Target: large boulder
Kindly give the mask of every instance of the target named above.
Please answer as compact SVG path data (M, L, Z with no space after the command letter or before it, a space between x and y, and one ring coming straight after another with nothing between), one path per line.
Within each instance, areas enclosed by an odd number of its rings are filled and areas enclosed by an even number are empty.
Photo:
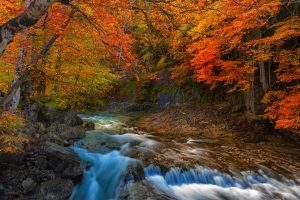
M76 126L81 125L83 124L83 120L79 117L77 116L77 112L73 109L71 109L65 114L64 119L64 124L71 126Z
M119 194L118 197L119 200L142 200L140 199L149 200L171 200L176 199L176 198L169 195L160 190L146 181L137 181L139 182L134 182L130 184L127 184L120 188Z
M28 178L26 179L22 182L22 186L24 194L26 194L30 192L33 192L36 188L37 184L32 178Z
M62 132L61 132L60 136L62 139L69 140L74 140L79 139L85 136L86 129L84 127L80 126L75 126L77 127L70 127L64 131Z
M58 173L62 174L63 177L71 178L75 180L80 179L83 173L83 167L81 164L79 156L70 148L68 147L63 147L54 143L48 142L46 142L43 147L43 150L46 156L47 162L48 167Z
M95 128L95 124L92 122L86 122L84 125L84 128L88 131L96 129Z
M42 199L47 200L66 200L71 195L73 187L73 183L72 181L67 179L62 179L59 178L52 180L42 183L41 187L41 191Z
M71 127L65 124L62 124L54 123L49 127L47 129L47 136L50 140L58 142L63 144L63 141L68 141L68 142L77 140L85 136L86 129L82 126Z

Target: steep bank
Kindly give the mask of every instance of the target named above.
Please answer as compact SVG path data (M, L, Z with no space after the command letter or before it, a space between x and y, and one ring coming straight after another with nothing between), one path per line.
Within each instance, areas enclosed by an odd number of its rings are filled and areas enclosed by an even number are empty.
M300 175L300 150L299 145L285 137L261 122L250 123L240 116L235 116L217 107L207 106L193 106L182 107L171 107L146 114L136 119L133 124L138 127L149 132L160 140L168 142L170 146L175 146L181 144L189 143L199 147L208 146L215 151L204 153L208 154L209 159L203 160L209 166L217 168L221 168L229 163L235 163L235 166L239 166L241 170L251 170L256 169L260 166L265 166L269 168L285 174L296 174ZM183 157L182 160L190 160ZM163 160L161 163L168 162ZM182 162L187 164L187 161Z
M83 124L83 121L72 111L67 112L51 108L42 108L38 105L32 105L37 112L31 112L31 116L35 119L26 121L24 127L12 130L0 129L0 136L24 138L24 142L7 144L5 140L0 140L0 200L23 199L65 200L69 197L75 184L80 180L83 174L83 168L79 156L68 146L73 144L77 140L85 136L85 132L93 128L93 124ZM17 145L18 152L7 152L1 151L4 147L9 146Z

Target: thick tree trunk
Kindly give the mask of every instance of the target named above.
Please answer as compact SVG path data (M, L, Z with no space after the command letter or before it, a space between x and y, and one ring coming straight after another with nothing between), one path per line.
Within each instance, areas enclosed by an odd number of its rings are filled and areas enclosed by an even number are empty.
M268 91L269 87L268 81L267 80L268 76L268 72L266 70L266 66L264 62L260 62L259 64L260 78L260 82L261 82L264 93L266 93Z
M244 95L245 93L245 104L247 111L253 115L255 115L256 111L255 106L255 99L254 84L254 80L253 80L254 78L252 74L250 79L249 77L250 87L245 91Z
M47 63L47 55L49 54L46 54L46 55L42 57L41 65L37 65L37 69L39 70L38 78L38 82L37 93L38 97L40 97L45 96L46 92L46 73L45 71ZM46 41L47 41L48 35L46 31L43 36L43 40Z
M62 59L62 47L60 44L58 47L56 62L55 68L56 76L59 77L61 73ZM54 83L54 89L53 89L56 94L58 94L60 91L59 84L56 80Z
M30 67L31 67L37 64L39 60L40 59L48 52L50 48L60 36L59 34L53 34L53 35L48 42L34 57L30 63L25 66L25 71L23 72L22 73L19 79L15 81L8 91L0 104L5 105L12 100L13 97L16 93L18 89L28 76L30 72ZM60 27L63 29L65 29L69 23L74 14L74 11L71 11L71 12L69 15L70 18Z
M47 62L46 58L47 56L45 55L42 59L42 67L39 69L41 70L39 76L40 77L39 84L37 90L38 96L40 97L45 96L46 92L46 75L45 71L44 71L46 67L45 67Z
M26 51L25 47L22 47L20 50L19 57L15 71L14 79L13 84L15 84L18 79L19 79L22 72L22 69L25 61ZM16 92L12 98L12 101L7 104L9 105L3 105L4 109L12 113L13 112L15 111L19 104L21 95L21 87L18 87L16 90Z
M17 63L14 74L14 78L13 83L14 85L19 78L20 78L24 64L25 64L26 52L26 41L28 38L28 34L29 36L28 30L25 30L24 34L23 35L23 42L21 45L21 47L18 60ZM20 87L16 89L16 92L12 98L12 99L7 105L3 105L4 109L12 113L16 110L20 102L21 96L21 85ZM30 4L30 0L26 0L24 3L24 8L27 8Z
M23 30L28 27L30 27L37 23L37 22L47 11L55 2L68 3L68 0L34 0L25 11L18 16L13 19L12 19L1 26L0 27L0 55L4 52L8 44L13 41L13 39L17 33L21 32Z

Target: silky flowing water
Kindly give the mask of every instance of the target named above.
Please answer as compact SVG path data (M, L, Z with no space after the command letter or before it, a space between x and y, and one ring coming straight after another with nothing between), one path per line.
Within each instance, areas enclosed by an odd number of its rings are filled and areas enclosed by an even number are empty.
M85 167L84 175L80 183L75 187L69 200L103 200L120 199L120 193L122 189L131 185L136 182L151 185L151 188L155 188L154 192L160 191L157 197L159 200L159 194L163 194L166 199L191 200L269 200L273 199L300 200L300 192L299 177L287 178L279 174L271 175L262 170L252 171L241 171L237 173L229 173L227 169L222 170L218 169L214 169L201 165L202 150L198 148L193 149L193 146L188 146L186 153L190 153L199 156L199 163L193 167L182 169L182 165L162 170L161 167L154 163L146 164L135 155L149 156L151 161L151 155L160 155L163 144L147 133L139 131L135 128L126 126L126 121L131 117L123 115L105 113L96 113L92 114L81 114L80 117L86 121L93 121L96 125L96 130L87 132L87 136L76 143L73 148L80 157ZM144 180L136 180L134 173L128 169L136 168L141 165L143 169L138 173L143 173ZM178 146L189 145L192 141L187 142ZM182 153L176 149L172 152ZM175 160L177 155L171 155ZM137 195L134 199L140 199ZM153 197L149 199L157 199Z

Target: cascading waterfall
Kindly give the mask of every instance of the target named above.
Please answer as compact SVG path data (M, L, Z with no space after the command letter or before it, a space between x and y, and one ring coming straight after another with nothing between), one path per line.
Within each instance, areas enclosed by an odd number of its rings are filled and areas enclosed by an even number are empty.
M88 200L111 199L115 199L117 194L116 195L116 190L120 185L129 164L136 161L128 157L122 156L119 151L116 150L106 154L91 153L84 149L76 147L74 147L75 152L79 155L81 159L88 167L85 171L83 179L80 184L76 186L69 200Z
M136 164L137 160L121 155L121 152L126 151L127 143L120 144L120 149L107 151L108 148L104 148L104 152L105 153L90 152L83 147L92 147L96 151L103 151L101 143L104 138L113 138L113 135L109 135L104 131L112 131L122 123L118 119L108 114L96 115L88 116L90 115L81 115L81 117L86 120L95 122L98 130L88 132L86 137L76 143L73 148L80 158L86 167L83 178L79 184L75 187L69 200L104 200L115 199L117 195L117 190L122 182L128 166Z
M164 176L158 166L150 166L144 169L147 180L178 199L183 200L187 199L192 200L221 200L225 199L236 200L264 200L275 199L298 200L300 199L300 188L293 180L282 178L280 181L268 176L260 170L259 173L249 172L242 172L240 177L235 177L225 173L222 173L216 170L200 167L195 169L185 170L185 171L179 168L171 168Z
M105 200L118 199L118 193L120 186L126 184L125 177L128 167L132 165L136 165L139 161L124 155L133 148L133 145L137 145L136 150L145 151L159 143L149 138L145 135L139 135L132 133L128 133L119 135L120 126L125 118L108 114L98 114L94 115L80 115L84 120L96 122L97 130L88 132L86 137L79 141L73 148L75 152L79 155L86 168L83 178L79 184L75 187L69 200ZM194 169L184 170L177 168L172 168L166 173L162 173L160 168L154 165L150 165L144 169L145 179L144 183L152 184L161 191L172 198L180 200L269 200L273 199L277 200L300 200L300 191L299 182L285 178L278 179L267 175L264 171L252 172L241 172L240 176L235 176L212 169L200 167ZM134 179L132 179L127 184L131 184Z

